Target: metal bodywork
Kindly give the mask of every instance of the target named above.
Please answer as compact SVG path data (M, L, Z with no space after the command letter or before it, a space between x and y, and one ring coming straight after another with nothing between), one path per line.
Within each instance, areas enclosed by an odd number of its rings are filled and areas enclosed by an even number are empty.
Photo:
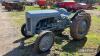
M58 30L66 28L70 26L70 22L68 18L65 16L69 16L71 14L69 13L64 9L60 9L58 10L38 10L26 12L26 24L27 34L32 35L38 33L39 33L44 30L50 30L51 31Z
M65 1L57 3L58 7L61 8L65 8L70 11L72 10L75 11L82 9L88 9L92 8L92 5L91 4L81 3L73 1Z
M10 11L13 10L20 10L20 11L25 9L24 2L25 1L13 0L6 0L1 4L6 7L4 8Z
M89 14L82 10L80 10L76 12L71 14L71 12L67 12L66 9L60 8L61 9L53 10L37 10L26 12L26 23L22 25L21 30L22 35L26 37L24 38L28 38L31 37L35 34L38 34L38 38L36 39L34 47L36 51L37 50L40 54L42 52L46 52L50 50L54 43L55 39L55 35L57 36L61 35L59 36L62 36L62 31L63 33L64 29L70 27L70 34L74 40L79 40L83 39L88 32L91 24L91 18L90 14Z

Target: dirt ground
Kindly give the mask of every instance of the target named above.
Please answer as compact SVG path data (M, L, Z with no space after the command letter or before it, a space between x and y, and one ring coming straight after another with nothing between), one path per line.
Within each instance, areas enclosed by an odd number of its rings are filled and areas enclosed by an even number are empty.
M33 52L32 54L32 49L34 45L31 45L23 47L22 46L20 47L21 40L22 42L26 39L22 38L23 39L18 38L18 37L20 30L19 32L16 25L16 27L12 25L14 24L11 23L11 20L14 18L10 17L9 16L9 12L5 11L1 5L0 6L0 56L47 56L47 55L49 52L41 54L37 54L36 51L33 51L34 53Z
M16 30L18 30L17 27L14 27L11 22L12 18L10 17L9 16L9 12L6 11L1 8L3 8L0 4L0 56L60 56L58 54L61 52L57 51L59 52L55 51L49 54L49 52L41 54L37 54L34 52L33 54L32 51L34 45L24 46L26 47L22 48L20 47L20 43L18 43L22 40L26 40L22 38L23 39L19 39L18 37L19 31ZM96 11L90 11L92 10L88 11L88 13L94 14L98 16L100 16L100 12Z
M86 10L86 12L90 13L92 15L99 16L100 18L100 11L94 10Z
M11 21L11 19L8 15L8 12L5 12L2 8L0 4L0 56L4 55L5 54L17 46L19 45L17 44L13 44L12 42L18 39L16 35L18 33L15 31L15 27L13 27L10 21Z

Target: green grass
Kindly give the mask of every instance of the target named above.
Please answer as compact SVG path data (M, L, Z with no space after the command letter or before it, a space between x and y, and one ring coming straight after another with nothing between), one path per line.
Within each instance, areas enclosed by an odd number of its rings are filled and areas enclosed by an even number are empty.
M29 6L25 6L25 11L16 11L10 12L10 15L16 17L14 16L18 17L18 16L22 18L21 16L25 15L25 12L33 10L40 10L40 8L38 7Z
M92 15L92 21L90 30L87 36L86 37L88 38L81 41L69 41L68 37L57 37L55 41L55 44L52 49L56 50L54 51L59 51L60 52L60 56L68 56L66 55L70 56L73 56L74 53L74 56L80 56L78 55L83 56L88 56L85 54L86 55L78 53L78 50L82 48L98 48L98 47L100 44L100 23L99 25L100 21L100 18L96 16ZM17 11L11 12L10 13L10 17L11 15L13 19L12 20L12 24L13 22L14 26L18 26L16 27L21 28L21 26L25 21L25 13L26 11L35 10L40 10L40 8L39 7L27 6L26 5L26 10L21 12L15 12ZM32 43L36 38L37 37L34 38L33 36L33 38L26 40L26 45L28 45ZM99 11L100 7L97 7Z
M98 6L100 5L96 6L96 10L100 10L100 6Z
M100 23L99 25L100 20L99 17L95 16L93 16L92 19L91 27L88 35L87 36L89 40L88 41L87 45L85 46L91 46L98 47L96 46L100 45L100 37L99 39L100 35Z
M40 10L40 8L39 7L27 6L26 5L26 10L24 11L36 10Z
M19 26L21 26L25 21L25 12L33 10L40 10L40 8L39 7L27 6L25 7L25 11L15 11L9 12L10 14L9 13L10 17L15 18L13 19L12 20L13 24Z

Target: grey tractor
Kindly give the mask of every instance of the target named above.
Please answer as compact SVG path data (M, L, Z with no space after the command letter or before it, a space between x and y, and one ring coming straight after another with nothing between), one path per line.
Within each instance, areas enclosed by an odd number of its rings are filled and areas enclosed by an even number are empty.
M84 38L87 34L89 30L91 23L91 18L90 14L86 13L84 10L80 10L74 13L69 12L66 10L62 8L58 8L60 9L56 9L42 10L35 10L26 12L26 23L24 24L23 25L21 28L22 35L26 37L24 38L28 38L34 36L36 34L38 34L38 36L35 42L36 49L40 52L45 52L49 50L50 50L54 43L55 36L60 35L62 35L62 32L65 30L63 29L70 28L70 37L71 35L73 39L76 40L80 40ZM73 16L69 17L69 16L73 14Z

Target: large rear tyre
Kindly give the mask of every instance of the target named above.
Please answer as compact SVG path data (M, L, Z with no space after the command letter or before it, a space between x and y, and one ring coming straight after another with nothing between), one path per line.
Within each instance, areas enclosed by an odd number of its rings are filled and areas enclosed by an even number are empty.
M50 31L44 31L40 33L35 43L35 48L34 46L35 50L37 50L38 53L41 53L46 52L50 50L54 43L54 39L55 35Z
M82 12L80 13L76 16L75 17L72 22L70 29L70 33L73 38L73 39L78 40L83 39L88 32L91 24L91 18L90 14L89 14L85 12Z
M23 24L21 28L21 32L24 37L25 35L25 38L29 38L33 36L32 35L28 35L27 32L26 28L26 24Z

